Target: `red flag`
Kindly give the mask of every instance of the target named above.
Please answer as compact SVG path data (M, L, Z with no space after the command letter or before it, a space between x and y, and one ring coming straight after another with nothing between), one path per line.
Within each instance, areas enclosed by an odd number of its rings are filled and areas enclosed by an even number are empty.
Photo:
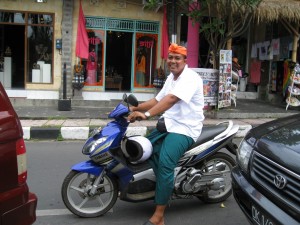
M168 55L169 42L168 33L168 31L167 17L166 13L167 13L166 6L164 6L163 24L162 29L162 37L161 54L161 58L166 59L167 59Z
M88 37L85 26L85 19L82 8L81 1L80 2L79 12L78 25L77 31L76 50L76 56L81 58L88 59L89 51L88 52L89 46L89 42Z

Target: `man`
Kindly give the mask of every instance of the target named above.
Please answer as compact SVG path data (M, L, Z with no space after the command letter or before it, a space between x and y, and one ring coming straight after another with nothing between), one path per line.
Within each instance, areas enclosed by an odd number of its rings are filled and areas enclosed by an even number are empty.
M150 163L156 175L157 182L155 198L156 208L154 213L150 219L143 225L164 225L164 212L167 204L172 194L174 186L174 170L179 160L184 153L197 139L201 133L202 128L204 100L203 91L203 82L199 75L188 67L186 63L187 59L187 52L186 48L172 43L169 48L169 52L167 62L170 72L171 72L166 81L162 89L155 98L149 100L141 104L137 107L131 107L132 112L128 118L133 123L137 118L142 119L147 119L152 116L163 114L164 119L167 132L161 133L155 129L148 137L153 145L153 155L151 156Z

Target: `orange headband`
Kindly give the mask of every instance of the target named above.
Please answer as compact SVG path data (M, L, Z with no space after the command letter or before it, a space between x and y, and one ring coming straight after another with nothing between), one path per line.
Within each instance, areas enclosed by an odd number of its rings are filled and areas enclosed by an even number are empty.
M168 53L174 53L181 54L185 56L187 56L187 49L185 47L177 45L178 44L172 43L169 47L168 51L170 52Z

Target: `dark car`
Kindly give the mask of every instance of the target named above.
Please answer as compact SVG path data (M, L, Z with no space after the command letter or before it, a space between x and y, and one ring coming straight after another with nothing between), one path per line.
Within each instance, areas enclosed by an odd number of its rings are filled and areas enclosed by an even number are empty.
M237 162L238 166L233 169L232 173L233 191L235 199L242 210L247 217L251 224L262 225L278 225L282 224L289 225L300 225L300 114L295 115L275 120L261 125L250 130L241 143L238 150L237 157Z
M35 194L29 192L28 186L26 182L27 178L26 148L23 137L23 132L20 121L10 102L10 101L0 81L0 225L28 225L33 224L36 219L36 212L37 198Z

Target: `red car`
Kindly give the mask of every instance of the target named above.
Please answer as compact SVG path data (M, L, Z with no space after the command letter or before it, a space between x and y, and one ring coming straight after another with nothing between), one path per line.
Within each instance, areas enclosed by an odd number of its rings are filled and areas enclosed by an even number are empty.
M23 137L23 132L20 121L0 81L0 225L29 225L34 223L36 219L36 214L37 198L35 194L29 192L28 184L26 183L27 177L26 149Z

